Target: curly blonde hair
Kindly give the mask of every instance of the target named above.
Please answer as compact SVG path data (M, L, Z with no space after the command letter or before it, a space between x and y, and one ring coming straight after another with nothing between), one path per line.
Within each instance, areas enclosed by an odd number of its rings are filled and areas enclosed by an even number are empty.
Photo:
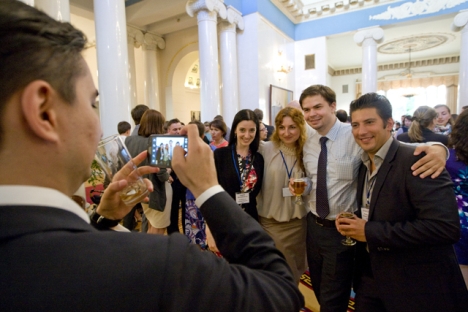
M282 123L285 117L290 117L293 121L300 129L300 135L295 145L296 153L296 157L299 165L302 170L305 170L303 160L303 147L306 141L306 129L307 125L305 121L304 116L301 110L291 107L286 107L279 111L275 119L275 130L272 135L271 141L279 148L281 140L278 134L278 130Z

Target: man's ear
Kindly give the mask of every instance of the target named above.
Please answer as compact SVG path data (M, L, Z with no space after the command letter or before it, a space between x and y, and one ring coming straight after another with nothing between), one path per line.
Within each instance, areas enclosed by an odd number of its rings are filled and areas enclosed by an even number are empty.
M57 127L57 105L62 104L60 101L60 97L50 84L41 80L37 80L28 84L24 89L21 98L21 105L22 113L31 132L35 135L47 141L53 142L57 142L59 138L59 135Z
M394 122L393 118L389 118L386 123L386 130L392 131L392 130L394 126Z

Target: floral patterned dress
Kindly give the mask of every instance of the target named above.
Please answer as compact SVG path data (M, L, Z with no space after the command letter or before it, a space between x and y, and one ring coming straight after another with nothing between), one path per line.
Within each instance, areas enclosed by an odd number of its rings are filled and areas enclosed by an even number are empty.
M454 185L453 186L458 206L461 230L461 239L454 245L459 263L464 265L468 265L468 165L456 159L455 149L450 149L450 156L446 164L446 168L451 176Z

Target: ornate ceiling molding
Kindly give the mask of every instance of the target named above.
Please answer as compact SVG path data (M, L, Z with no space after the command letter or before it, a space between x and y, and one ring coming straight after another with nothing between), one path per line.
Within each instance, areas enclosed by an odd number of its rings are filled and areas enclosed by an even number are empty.
M370 20L383 20L398 19L402 19L415 16L435 13L443 10L451 8L463 3L468 2L468 0L419 0L412 2L406 2L398 6L394 7L388 6L387 10L384 12L376 15L370 16Z
M427 33L425 34L415 35L411 36L398 38L383 44L378 47L378 52L385 54L400 54L407 53L411 47L411 52L416 52L425 50L433 48L452 41L457 37L450 33Z

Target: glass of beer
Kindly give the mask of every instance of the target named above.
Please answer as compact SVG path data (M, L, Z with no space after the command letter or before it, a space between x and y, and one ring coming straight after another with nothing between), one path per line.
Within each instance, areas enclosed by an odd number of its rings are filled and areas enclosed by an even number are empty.
M295 171L294 174L293 186L294 192L296 196L294 203L294 204L299 205L304 205L304 203L301 196L302 196L303 192L304 192L306 183L304 177L304 173L301 171Z
M107 182L111 182L117 172L125 166L128 162L132 162L132 158L125 145L119 135L114 135L104 139L99 142L95 156L95 158L105 174L106 180ZM133 206L137 203L143 201L146 196L148 196L149 192L142 178L138 177L135 181L130 181L127 187L120 191L120 197L125 204L129 206ZM136 169L138 168L132 163L133 168Z
M352 246L356 244L356 241L354 240L348 236L346 236L346 238L341 241L342 244L346 246ZM340 218L350 219L354 219L354 214L351 212L342 212L337 216Z

